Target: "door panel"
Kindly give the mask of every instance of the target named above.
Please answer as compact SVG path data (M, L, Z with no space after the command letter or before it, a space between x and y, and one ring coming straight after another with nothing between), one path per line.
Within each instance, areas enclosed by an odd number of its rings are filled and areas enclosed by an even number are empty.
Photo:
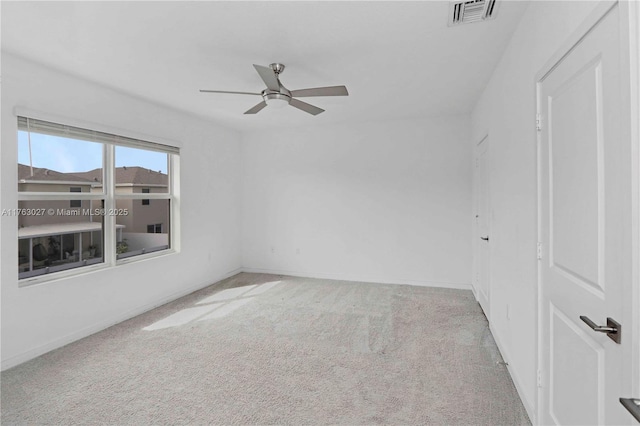
M617 4L607 14L543 79L539 86L540 101L539 106L543 124L540 134L540 230L542 253L540 268L541 368L542 377L541 406L541 424L631 424L632 420L617 400L623 389L623 364L625 345L624 328L620 345L603 333L594 331L579 318L583 314L599 325L606 325L606 318L622 319L624 311L623 288L630 288L631 245L624 242L631 233L630 216L625 213L631 211L630 145L621 132L622 100L620 81L619 13Z
M565 425L583 425L595 423L604 424L602 401L604 397L604 385L601 374L591 374L585 375L584 371L602 372L604 361L604 350L601 344L590 334L565 315L551 303L550 313L551 356L549 368L550 376L550 412L555 423Z
M602 227L601 218L602 199L601 195L603 171L598 160L602 151L601 124L602 99L598 94L601 88L601 57L574 75L569 75L562 85L548 92L548 112L550 132L548 141L549 157L552 162L550 173L551 179L549 187L551 202L549 207L551 211L550 224L550 260L552 265L580 282L600 288L601 283L598 278L599 254L599 231ZM581 121L573 123L576 118Z

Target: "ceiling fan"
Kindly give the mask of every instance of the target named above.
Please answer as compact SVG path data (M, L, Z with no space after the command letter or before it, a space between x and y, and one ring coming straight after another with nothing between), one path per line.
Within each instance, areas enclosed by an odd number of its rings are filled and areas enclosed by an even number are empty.
M268 105L275 106L286 106L287 104L313 115L321 114L324 110L295 98L300 97L329 96L348 96L348 92L346 86L336 86L313 88L294 90L289 90L283 86L279 79L279 75L283 72L285 65L278 63L273 63L268 67L257 65L253 65L256 70L268 88L259 93L255 92L223 91L219 90L205 90L201 89L200 92L207 93L223 93L232 94L255 95L262 96L263 101L246 111L244 114L255 114Z

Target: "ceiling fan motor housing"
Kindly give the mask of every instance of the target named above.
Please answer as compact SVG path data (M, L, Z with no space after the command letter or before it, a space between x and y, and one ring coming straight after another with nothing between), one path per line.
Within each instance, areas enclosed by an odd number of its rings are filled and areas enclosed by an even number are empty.
M291 100L291 96L289 91L282 86L280 92L267 89L263 90L262 94L264 101L268 104L275 104L278 102L271 102L274 101L284 101L288 104Z

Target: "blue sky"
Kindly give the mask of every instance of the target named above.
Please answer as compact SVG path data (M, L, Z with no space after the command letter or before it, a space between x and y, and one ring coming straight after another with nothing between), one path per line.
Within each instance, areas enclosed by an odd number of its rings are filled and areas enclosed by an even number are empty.
M71 172L83 172L102 167L102 144L66 138L35 133L31 133L31 146L33 167L39 167L66 173ZM116 167L129 166L139 166L167 174L167 154L153 151L148 151L132 148L116 146ZM29 143L27 131L18 131L18 162L29 166Z

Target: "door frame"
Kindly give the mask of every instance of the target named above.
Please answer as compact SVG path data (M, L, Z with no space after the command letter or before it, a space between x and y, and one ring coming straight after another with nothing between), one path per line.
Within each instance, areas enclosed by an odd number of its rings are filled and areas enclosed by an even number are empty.
M631 300L630 307L623 313L622 322L627 330L624 337L631 347L629 358L624 360L625 374L630 374L633 379L629 388L625 390L628 394L618 396L640 398L640 366L632 360L640 358L640 54L640 3L629 1L601 1L590 14L566 40L535 75L536 119L540 113L540 90L543 80L557 65L600 21L617 4L619 8L620 25L621 90L623 94L629 93L628 97L623 98L624 105L622 109L627 115L624 119L629 125L623 131L623 136L630 140L633 155L631 159L632 197L631 250L632 260L631 289L625 289L622 296ZM532 419L534 425L542 416L542 399L545 395L542 380L542 315L542 295L541 262L537 261L537 272L536 331L537 337L536 365L537 363L536 419ZM534 128L536 135L537 241L542 241L541 213L541 133Z
M478 167L478 161L480 154L480 148L482 144L486 155L485 160L489 161L490 144L489 135L485 134L475 145L474 150L474 180L475 184L474 191L474 208L473 235L474 265L472 288L475 297L482 309L486 317L490 322L491 302L491 246L487 247L488 253L487 266L488 293L486 303L486 311L480 300L482 296L482 290L477 279L480 269L480 257L479 228L476 216L479 211L479 187L480 183L477 175ZM491 201L490 190L491 186L489 176L487 176L486 187L486 194L488 209L487 227L489 236L491 235ZM487 166L487 172L491 169ZM474 281L476 285L473 285Z

